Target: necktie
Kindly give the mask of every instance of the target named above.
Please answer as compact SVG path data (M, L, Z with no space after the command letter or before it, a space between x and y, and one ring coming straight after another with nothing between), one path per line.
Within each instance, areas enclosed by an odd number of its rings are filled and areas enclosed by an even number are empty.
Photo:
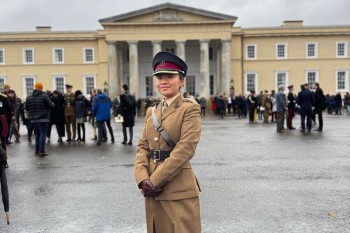
M164 113L168 107L168 105L166 101L164 101L162 107L162 113Z

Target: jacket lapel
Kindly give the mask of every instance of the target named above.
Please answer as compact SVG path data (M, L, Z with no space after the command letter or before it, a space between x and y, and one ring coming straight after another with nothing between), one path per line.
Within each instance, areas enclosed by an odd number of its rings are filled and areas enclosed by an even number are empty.
M183 98L181 94L180 96L176 98L162 115L162 121L170 115L173 114L180 105L183 100Z

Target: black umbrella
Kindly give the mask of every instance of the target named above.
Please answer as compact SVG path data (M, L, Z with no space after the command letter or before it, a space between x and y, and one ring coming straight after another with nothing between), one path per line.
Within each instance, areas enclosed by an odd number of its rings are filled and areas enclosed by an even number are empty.
M8 190L6 174L5 169L6 157L6 153L0 145L0 173L1 189L2 199L4 207L4 209L6 213L7 224L9 225L9 194Z

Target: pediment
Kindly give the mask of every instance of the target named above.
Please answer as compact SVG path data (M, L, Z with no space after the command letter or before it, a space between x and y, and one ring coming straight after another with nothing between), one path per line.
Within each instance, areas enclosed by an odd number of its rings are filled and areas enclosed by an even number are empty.
M187 22L210 21L217 21L228 20L234 22L236 21L237 17L222 14L194 8L168 3L159 5L139 10L124 14L106 18L98 21L102 24L107 23L126 23L149 22Z

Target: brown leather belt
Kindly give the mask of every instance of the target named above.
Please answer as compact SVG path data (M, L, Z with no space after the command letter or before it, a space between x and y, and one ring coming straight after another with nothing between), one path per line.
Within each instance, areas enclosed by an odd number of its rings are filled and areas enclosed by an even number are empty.
M154 160L154 162L160 161L164 161L166 159L170 157L170 155L171 151L158 150L154 149L155 150L150 150L150 158Z

